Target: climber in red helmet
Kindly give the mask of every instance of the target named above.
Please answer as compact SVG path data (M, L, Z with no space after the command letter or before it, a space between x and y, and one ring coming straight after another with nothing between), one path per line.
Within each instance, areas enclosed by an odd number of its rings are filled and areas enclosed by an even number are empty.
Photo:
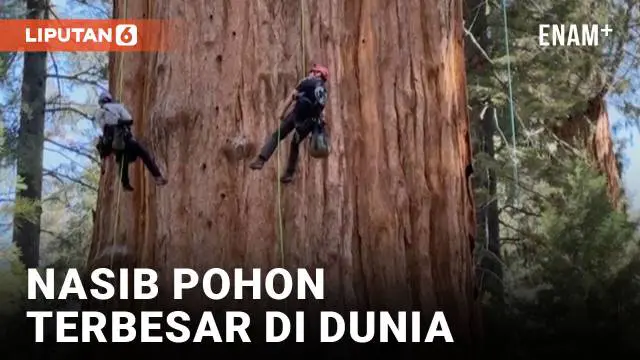
M295 130L291 145L289 156L285 173L281 179L284 184L292 181L297 165L300 144L311 132L315 126L324 126L324 109L327 101L328 93L325 85L328 80L329 72L327 68L321 65L314 64L307 77L300 81L287 100L280 108L282 109L279 113L282 120L279 131L275 131L268 139L257 158L250 165L250 169L260 170L276 150L278 143L288 136L291 131ZM292 111L288 111L293 102L296 102Z

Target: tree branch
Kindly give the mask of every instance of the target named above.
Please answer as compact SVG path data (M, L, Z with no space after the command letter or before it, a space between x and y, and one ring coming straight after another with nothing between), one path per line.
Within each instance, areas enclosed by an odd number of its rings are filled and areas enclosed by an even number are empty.
M75 0L75 2L79 3L95 11L104 19L109 19L113 16L111 16L110 7L106 6L104 7L109 9L107 11L103 8L95 5L89 4L90 3L86 0ZM108 2L104 4L106 5L109 3Z
M539 218L543 216L541 214L526 210L527 209L511 206L513 205L504 205L499 211L499 213L501 213L505 210L509 209L520 213L525 215Z
M54 108L47 109L44 111L50 113L57 112L71 112L79 115L83 117L88 120L93 122L93 117L87 114L82 111L71 106L61 106Z
M93 191L97 192L98 190L96 187L89 184L77 178L74 178L64 174L62 174L53 170L48 169L44 169L43 175L51 177L55 179L64 184L66 179L67 180L82 186Z
M479 43L475 37L467 28L463 26L463 29L466 35L469 37L476 48L487 61L492 65L494 65L494 62L482 47Z
M55 232L50 230L44 229L41 228L40 233L48 235L59 241L64 242L70 241L69 240L58 233Z
M88 85L90 85L98 87L106 91L107 89L103 86L101 85L99 81L80 78L80 74L72 75L52 74L48 74L48 77L64 80L72 81Z
M53 75L47 74L47 77L51 77L56 78L57 85L58 89L58 95L60 101L62 98L62 86L60 80L57 76L59 74L59 70L57 62L53 53L50 54L55 72L55 74Z
M541 237L536 234L525 231L521 229L518 229L512 226L501 220L499 220L500 225L515 232L516 233L523 236L523 238L529 239L533 241L533 242L537 244L535 245L544 246L544 242L543 242Z
M48 138L44 141L50 143L59 147L63 149L74 153L80 156L86 157L87 158L98 165L100 162L96 157L87 152L77 148L75 148L71 146L60 143L51 139Z

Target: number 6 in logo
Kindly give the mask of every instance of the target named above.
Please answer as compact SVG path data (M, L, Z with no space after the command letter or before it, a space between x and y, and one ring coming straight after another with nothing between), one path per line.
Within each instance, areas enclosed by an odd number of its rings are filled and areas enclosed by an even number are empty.
M116 45L121 46L125 46L129 47L134 46L138 43L138 35L137 26L132 24L122 24L115 27L115 41Z

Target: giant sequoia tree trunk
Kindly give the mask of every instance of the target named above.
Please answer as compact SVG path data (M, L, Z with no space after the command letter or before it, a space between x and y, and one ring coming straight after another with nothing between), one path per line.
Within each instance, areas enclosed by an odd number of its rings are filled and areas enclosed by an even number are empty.
M622 187L618 162L615 152L606 102L604 98L599 98L595 100L590 117L595 124L593 131L588 141L591 156L599 171L607 177L607 188L610 199L615 207L619 207L622 205L621 198Z
M570 117L568 120L553 128L554 133L563 140L577 147L585 149L595 169L605 176L607 180L607 190L611 201L614 207L620 208L624 205L622 201L622 186L618 161L615 152L605 97L606 89L588 101L586 110Z
M274 110L303 73L301 64L313 60L327 65L331 71L327 117L332 136L333 150L326 162L309 158L303 146L299 171L293 184L282 187L284 267L325 268L327 302L337 308L354 307L380 309L394 305L429 311L444 308L455 336L460 339L470 334L475 320L474 279L471 246L474 240L475 219L468 178L471 160L466 103L461 0L323 1L305 3L300 1L213 0L204 2L128 1L128 17L183 18L189 25L181 33L173 51L155 55L125 55L124 68L111 70L124 76L123 102L133 110L136 136L148 145L168 174L169 185L155 189L141 163L133 171L135 192L120 195L119 208L113 163L102 178L91 257L92 267L113 263L159 268L163 280L169 281L173 267L189 267L201 270L211 267L275 268L281 265L278 232L277 153L260 173L248 168L249 159L229 155L229 147L245 138L256 149L279 123ZM289 141L281 143L280 166L285 162ZM303 11L308 14L302 36L300 25Z
M25 266L30 268L39 266L39 258L40 229L41 211L40 203L42 194L44 135L46 96L47 52L25 52L24 59L19 135L17 149L17 174L22 180L25 185L24 189L19 189L16 194L17 201L35 205L35 209L27 214L16 213L14 218L13 241L21 251L21 259ZM27 8L27 19L41 20L46 18L47 11L47 2L43 0L30 0L26 2Z

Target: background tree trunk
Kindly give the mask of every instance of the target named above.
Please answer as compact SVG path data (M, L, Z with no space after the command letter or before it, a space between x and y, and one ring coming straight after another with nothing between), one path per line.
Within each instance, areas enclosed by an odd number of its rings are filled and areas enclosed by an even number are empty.
M127 16L175 17L187 20L173 51L155 55L126 55L124 67L111 73L124 75L123 101L135 115L135 135L145 141L168 174L169 184L161 189L150 186L148 172L138 163L133 173L135 193L120 194L119 225L115 226L117 195L113 163L102 178L91 259L92 267L117 261L128 266L145 266L160 269L163 280L169 281L172 268L247 267L288 267L325 268L327 304L335 308L354 307L381 309L395 305L427 311L444 308L454 335L461 339L471 334L476 314L471 247L475 231L474 205L470 193L469 175L471 154L466 103L461 1L420 0L320 2L235 0L203 2L168 2L128 1ZM259 147L278 124L275 108L305 72L300 65L309 59L325 64L332 70L327 120L332 134L332 153L327 161L311 159L302 147L299 171L293 183L282 188L284 260L279 257L277 176L278 154L259 173L248 169L249 158L229 155L228 149L245 138L251 143L237 151ZM281 143L280 166L285 164L289 141ZM300 30L302 5L307 9L303 37ZM122 1L117 1L119 16L123 16Z
M614 207L621 209L625 206L622 200L622 182L614 147L606 101L605 97L608 89L605 88L587 102L586 110L581 111L553 128L553 132L561 139L572 145L584 150L595 168L606 177L609 197Z
M594 100L595 102L590 116L594 129L588 143L590 150L590 154L599 171L607 177L607 188L609 196L613 204L617 208L621 208L624 204L622 200L622 182L614 147L613 138L611 131L611 125L608 114L606 100L602 96Z
M499 299L503 296L501 255L500 248L499 210L496 174L492 167L481 163L474 168L474 188L483 195L481 201L477 201L477 224L478 232L477 243L482 245L483 250L480 254L480 265L477 272L482 291L489 291ZM465 51L466 66L469 77L477 85L483 85L482 80L487 78L492 66L487 58L491 54L486 11L486 0L470 0L465 3L465 23L471 35L467 35ZM490 162L495 161L495 146L494 142L495 128L495 120L491 114L493 110L491 100L487 98L472 98L468 99L471 107L471 121L474 155L482 154L485 159Z
M35 205L35 209L24 215L18 213L14 218L13 241L21 251L21 259L26 267L37 267L39 262L40 222L42 210L40 204L42 193L44 137L46 96L47 52L24 52L24 58L19 135L17 147L17 174L22 180L25 185L24 189L17 189L16 196L18 203L24 201ZM47 10L47 0L27 0L26 4L27 8L27 19L46 19Z

